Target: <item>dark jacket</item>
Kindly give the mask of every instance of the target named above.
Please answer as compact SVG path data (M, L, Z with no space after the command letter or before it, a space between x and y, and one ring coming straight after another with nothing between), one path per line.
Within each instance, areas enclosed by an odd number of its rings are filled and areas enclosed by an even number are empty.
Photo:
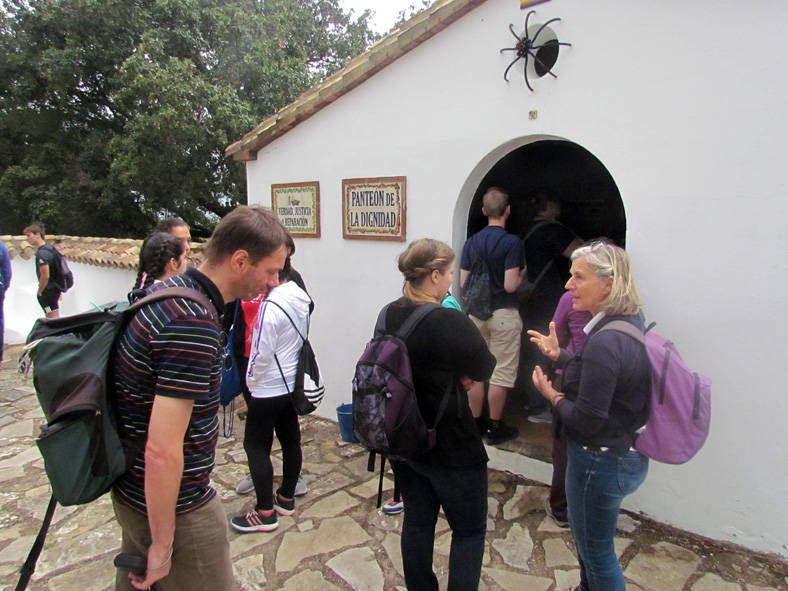
M598 331L606 324L614 320L624 320L644 330L643 320L638 315L604 316L593 329L580 352L572 356L563 350L558 364L564 367L562 388L566 398L558 402L557 409L563 433L568 440L583 446L612 448L624 452L634 445L635 432L646 423L650 408L651 368L645 347L630 336L615 330Z
M415 389L421 414L425 422L430 428L433 424L443 395L449 385L454 387L447 407L437 427L437 443L435 448L414 460L419 462L450 467L465 467L489 461L469 406L467 394L460 384L459 379L465 375L476 381L486 381L491 375L496 363L495 357L490 353L479 331L466 315L456 309L442 308L427 315L406 341L411 362ZM399 329L416 308L415 304L403 298L392 303L386 317L387 331L392 333Z

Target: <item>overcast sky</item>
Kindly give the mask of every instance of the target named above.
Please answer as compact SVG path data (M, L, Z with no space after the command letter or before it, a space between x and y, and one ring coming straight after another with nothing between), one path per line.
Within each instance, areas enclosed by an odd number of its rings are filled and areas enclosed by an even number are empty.
M411 5L416 5L421 6L420 0L340 0L340 3L346 11L353 9L356 16L360 15L365 9L371 9L374 13L371 22L371 28L376 31L382 33L387 33L397 20L398 13L402 10L406 9Z

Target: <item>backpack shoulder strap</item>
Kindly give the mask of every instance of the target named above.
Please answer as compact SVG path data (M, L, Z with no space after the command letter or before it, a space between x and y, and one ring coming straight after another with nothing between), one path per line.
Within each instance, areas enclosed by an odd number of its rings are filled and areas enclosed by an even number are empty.
M541 220L533 225L523 237L522 240L524 242L528 240L532 235L535 231L549 223L554 223L547 220Z
M386 315L389 308L390 304L385 305L379 313L376 323L374 331L373 338L387 333L386 326Z
M413 331L429 313L441 308L440 304L428 302L418 305L415 311L410 315L406 321L395 334L396 337L405 342Z
M607 330L614 330L626 334L641 343L645 345L645 334L633 325L628 322L621 320L615 320L610 322L601 328L594 334Z
M135 302L129 307L127 311L132 314L137 312L142 307L168 299L179 298L187 299L195 302L207 309L218 322L218 314L214 305L204 294L194 289L182 285L177 287L169 287L159 290L140 299Z
M284 314L290 322L294 329L301 339L302 341L306 341L306 337L300 333L299 329L295 324L293 320L284 308L284 307L272 300L267 300L262 304L268 303L272 304L279 308ZM308 334L308 323L307 325L307 336Z

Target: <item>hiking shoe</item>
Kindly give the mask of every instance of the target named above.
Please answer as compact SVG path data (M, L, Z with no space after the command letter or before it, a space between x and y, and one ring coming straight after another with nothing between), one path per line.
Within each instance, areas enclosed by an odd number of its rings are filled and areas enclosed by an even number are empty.
M255 491L255 490L251 475L249 475L238 484L236 488L236 493L242 495L249 494Z
M383 513L389 515L394 515L402 513L404 510L404 505L403 501L396 502L392 501L383 506L382 509Z
M278 523L276 511L266 516L255 510L245 514L231 518L231 526L237 531L242 533L263 532L275 531L278 527Z
M295 504L294 499L286 500L281 497L278 490L274 494L274 506L275 512L281 515L286 516L290 516L294 514L294 510Z
M536 424L548 424L552 422L552 414L549 408L537 414L529 415L527 419L528 422Z
M299 475L297 483L295 489L294 493L294 497L300 497L306 495L308 491L307 487L301 475Z
M510 440L514 439L520 434L516 427L507 425L502 421L491 421L492 424L490 429L485 437L485 440L488 445L498 445Z
M557 527L564 529L569 529L569 522L557 519L554 515L550 503L549 494L545 502L545 510L548 517L550 517Z

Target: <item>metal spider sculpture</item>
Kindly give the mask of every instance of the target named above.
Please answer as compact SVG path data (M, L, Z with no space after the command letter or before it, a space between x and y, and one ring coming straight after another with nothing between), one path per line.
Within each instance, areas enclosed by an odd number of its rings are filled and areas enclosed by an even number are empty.
M525 30L522 38L515 32L512 24L509 25L509 30L518 41L514 47L500 49L501 54L506 51L516 51L516 57L505 70L504 77L508 83L508 73L512 66L521 59L525 59L524 74L525 82L529 90L534 92L528 78L528 59L530 55L534 60L534 67L539 77L549 74L555 78L558 78L551 70L557 60L559 46L571 46L571 43L560 42L556 39L551 39L540 45L536 44L537 39L544 29L550 24L562 20L558 18L550 19L539 28L531 40L528 35L529 19L536 11L530 11L527 15L525 21ZM538 54L542 50L544 61Z

